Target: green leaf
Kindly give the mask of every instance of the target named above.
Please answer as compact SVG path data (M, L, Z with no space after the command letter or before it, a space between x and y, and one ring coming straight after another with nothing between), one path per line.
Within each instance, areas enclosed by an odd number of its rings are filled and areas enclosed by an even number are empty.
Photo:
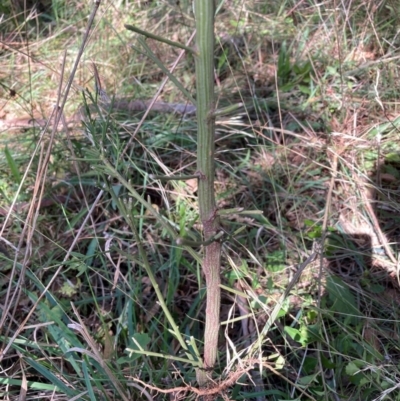
M280 80L280 85L284 85L287 84L290 76L291 68L290 58L288 54L287 49L286 42L283 42L280 49L279 53L277 69L277 73L278 77Z
M7 145L4 150L4 151L8 165L14 178L14 179L18 185L21 183L21 176L17 165Z
M380 383L380 387L382 390L386 390L393 387L393 383L391 381L389 382L385 380L384 380Z
M299 85L298 87L300 92L307 95L310 95L311 93L309 86L305 85Z
M50 309L45 302L40 302L38 307L39 313L39 320L45 322L55 322L52 324L47 326L47 329L53 340L64 354L64 358L71 364L80 377L82 374L80 366L75 359L74 354L68 353L69 349L73 347L84 348L75 333L66 326L61 319L64 313L58 305Z
M301 398L297 398L295 399L289 398L291 399L279 399L279 401L301 401ZM252 393L251 395L253 395Z
M307 233L307 237L310 239L322 238L322 227L318 225L319 226L314 226L312 230Z
M369 285L368 286L368 290L372 293L377 294L381 294L385 292L386 288L386 287L376 283L375 285L374 283Z
M96 399L91 382L90 376L88 371L87 366L85 361L83 361L82 364L82 368L84 376L86 387L91 400L92 401L96 401Z
M142 355L138 353L133 352L136 351L142 351L147 349L147 345L149 344L151 339L148 334L144 333L135 333L132 339L133 343L130 344L129 349L129 353L130 361L131 361L138 358Z
M220 71L221 69L226 63L228 59L227 57L228 53L228 49L224 49L223 53L221 55L218 59L217 71Z
M279 355L277 359L275 361L275 369L280 370L284 368L286 364L286 362L283 356L281 355Z
M319 363L317 358L315 357L306 357L304 361L303 367L304 371L305 374L308 375L312 374L316 369Z
M122 185L118 184L111 186L111 189L117 198L118 196L119 198L121 190L123 187ZM115 212L117 209L117 205L114 199L112 201L112 207Z
M131 346L132 349L146 349L148 344L149 344L151 339L150 338L148 334L144 333L135 333L133 337L134 345Z
M50 392L58 391L57 387L51 384L44 383L38 382L28 381L26 386L30 389L37 391L52 391ZM13 386L17 386L21 387L22 385L22 380L16 379L12 379L8 377L0 377L0 385Z
M64 336L65 333L58 327L55 325L49 325L48 330L52 337L54 341L58 344L60 348L64 353L63 358L71 364L77 374L81 376L82 374L79 363L76 360L74 354L67 352L71 348L71 344L68 341Z
M308 333L307 336L309 338L309 342L320 341L321 339L320 328L319 324L315 324L311 325L305 326L307 330Z
M278 318L285 316L288 313L290 306L289 298L286 298L282 303L281 307L277 315L277 319Z
M245 273L242 272L238 270L231 270L225 274L225 276L230 284L231 284L235 281L244 277L245 277Z
M327 276L327 286L328 296L332 303L331 310L339 313L343 315L347 321L354 324L358 322L359 318L361 315L360 311L356 308L356 301L348 286L339 277L333 276Z
M62 295L67 297L70 298L78 293L79 290L81 286L81 282L80 279L77 279L77 283L75 284L74 284L69 280L64 281L64 282L59 291Z
M25 361L34 368L37 372L48 380L55 386L57 387L58 391L61 391L70 397L74 397L77 393L77 391L67 386L64 382L60 380L51 372L43 366L37 362L30 358L25 358Z
M360 371L360 367L356 365L357 364L353 362L349 362L346 366L345 371L349 376L352 376L356 374Z
M396 163L400 163L400 154L396 152L397 153L388 153L390 154L386 155L385 160L387 162ZM373 154L376 156L376 153Z
M285 261L286 253L284 250L278 250L268 254L267 259L267 265L266 267L268 271L274 272L278 272L284 270L286 267Z
M323 367L327 369L334 369L336 366L333 362L328 359L321 353L321 362Z
M390 174L397 179L399 179L400 177L400 171L396 167L391 164L386 164L382 167L384 167L384 172ZM397 164L398 166L398 163Z
M317 378L318 374L312 374L314 375L310 375L302 377L299 379L298 384L304 386L308 386L312 383L314 382L318 382Z
M308 342L307 333L307 331L301 331L295 328L289 326L285 326L284 329L285 332L295 341L299 343L303 346L306 346Z
M266 305L268 302L268 298L264 296L260 295L257 299L253 299L250 304L251 306L251 308L258 309L262 308L261 307L261 305Z

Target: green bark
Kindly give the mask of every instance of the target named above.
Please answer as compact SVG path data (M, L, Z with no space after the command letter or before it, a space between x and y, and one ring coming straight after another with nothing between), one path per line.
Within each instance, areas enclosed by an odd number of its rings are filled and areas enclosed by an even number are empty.
M217 235L220 227L220 222L217 213L214 188L214 176L215 172L214 161L215 108L214 91L214 0L195 0L196 36L196 47L195 52L197 100L198 142L197 166L199 181L198 189L200 217L203 227L203 234L205 242ZM204 339L204 367L208 369L213 368L217 358L219 329L220 325L220 271L221 243L217 240L204 247L203 271L206 283L207 295L206 317ZM207 374L199 370L198 377L200 386L207 386L208 382Z

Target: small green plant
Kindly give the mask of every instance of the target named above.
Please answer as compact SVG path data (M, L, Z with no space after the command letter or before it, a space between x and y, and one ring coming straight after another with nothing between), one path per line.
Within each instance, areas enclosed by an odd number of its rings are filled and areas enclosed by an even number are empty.
M293 63L291 60L291 55L287 47L286 42L283 42L280 49L279 54L277 68L277 72L279 87L280 90L287 93L297 87L303 94L311 95L310 86L312 82L312 65L310 61L304 61Z

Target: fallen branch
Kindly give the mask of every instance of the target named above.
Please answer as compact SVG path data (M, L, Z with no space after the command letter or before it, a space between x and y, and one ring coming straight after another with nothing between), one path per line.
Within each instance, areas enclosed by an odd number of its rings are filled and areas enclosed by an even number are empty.
M102 109L114 112L121 112L129 114L146 111L151 106L151 100L132 100L128 98L121 98L109 103L99 103L99 107ZM0 129L16 129L43 128L47 126L52 129L53 125L53 122L48 123L47 119L39 118L23 118L7 120L0 119ZM196 114L196 107L190 104L172 103L160 102L153 103L151 108L151 112L176 114L186 116L192 116ZM67 127L71 128L85 119L85 111L83 107L80 107L78 111L72 116L66 119ZM89 106L90 111L96 112L99 109L93 105ZM57 128L60 130L64 129L64 125L60 122Z

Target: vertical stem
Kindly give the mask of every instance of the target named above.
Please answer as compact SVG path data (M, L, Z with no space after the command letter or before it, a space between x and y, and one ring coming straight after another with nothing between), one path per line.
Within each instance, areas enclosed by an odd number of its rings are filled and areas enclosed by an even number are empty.
M198 140L197 166L199 177L199 183L198 187L200 216L203 227L204 240L206 241L218 232L220 223L217 213L214 189L214 133L215 127L214 106L214 0L194 0L196 23L196 56L195 60L196 70L197 102ZM205 276L207 293L206 318L204 338L204 364L206 368L213 368L217 358L218 344L220 304L220 270L221 244L217 240L204 248L203 272ZM208 383L207 375L203 372L198 372L199 385L204 386Z

